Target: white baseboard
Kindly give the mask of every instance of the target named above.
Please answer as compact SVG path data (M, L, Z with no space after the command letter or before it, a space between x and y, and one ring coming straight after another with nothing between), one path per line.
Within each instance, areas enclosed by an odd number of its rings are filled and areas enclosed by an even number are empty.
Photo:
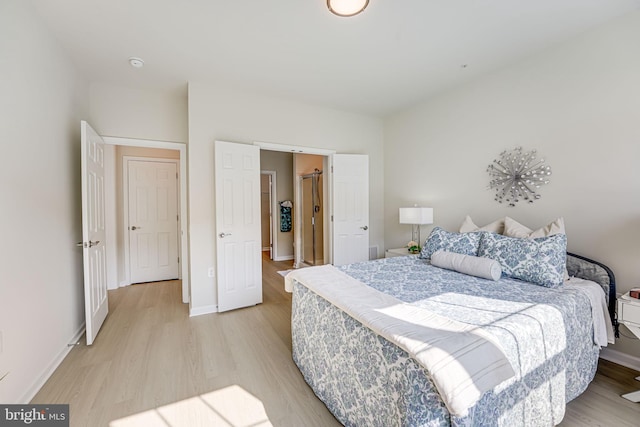
M294 256L292 255L286 255L288 256L284 256L274 257L273 261L284 261L293 260L294 258Z
M640 357L633 356L619 351L607 348L603 348L600 353L600 358L635 370L640 371Z
M74 347L69 344L78 342L86 330L84 321L81 326L67 343L54 358L47 368L40 375L19 401L22 404L28 404L35 396L72 349Z
M207 314L213 313L217 313L218 311L217 305L210 305L208 306L198 307L194 308L190 308L189 315L191 317Z

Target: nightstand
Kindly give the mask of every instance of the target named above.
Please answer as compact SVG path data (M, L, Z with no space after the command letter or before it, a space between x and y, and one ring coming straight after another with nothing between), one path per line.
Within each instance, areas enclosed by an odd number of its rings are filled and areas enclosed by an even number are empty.
M631 298L627 292L617 300L617 310L619 322L623 324L635 335L640 339L640 300ZM640 390L634 392L628 393L621 396L622 397L633 402L640 402ZM635 379L640 381L640 376Z
M386 250L385 254L385 258L395 257L402 256L407 256L411 255L416 256L419 254L413 254L409 252L407 247L401 247L403 248L398 248L390 249Z

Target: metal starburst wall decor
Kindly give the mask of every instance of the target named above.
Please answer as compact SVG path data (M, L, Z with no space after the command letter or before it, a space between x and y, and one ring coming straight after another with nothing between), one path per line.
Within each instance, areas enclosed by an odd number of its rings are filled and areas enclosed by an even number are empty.
M550 183L548 178L551 174L551 170L543 158L536 160L536 150L524 152L521 146L509 151L503 151L500 155L499 159L495 160L488 166L487 170L491 178L488 188L496 190L495 200L501 203L505 203L512 207L521 200L530 203L542 197L537 191L542 185Z

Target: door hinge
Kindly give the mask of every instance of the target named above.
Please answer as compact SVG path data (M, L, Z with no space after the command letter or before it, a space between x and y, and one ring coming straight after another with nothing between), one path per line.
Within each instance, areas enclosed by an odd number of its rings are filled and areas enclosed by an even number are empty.
M334 220L334 218L332 214L331 216L331 222L335 221Z
M179 176L177 172L176 173L176 179L178 179L178 175Z
M178 256L177 258L177 262L179 263L180 262L180 258Z

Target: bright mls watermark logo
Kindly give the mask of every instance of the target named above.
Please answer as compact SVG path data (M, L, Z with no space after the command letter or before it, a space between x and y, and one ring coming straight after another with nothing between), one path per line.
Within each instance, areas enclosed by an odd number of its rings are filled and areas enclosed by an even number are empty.
M0 427L19 426L58 427L69 427L69 404L53 404L51 405L0 405Z

